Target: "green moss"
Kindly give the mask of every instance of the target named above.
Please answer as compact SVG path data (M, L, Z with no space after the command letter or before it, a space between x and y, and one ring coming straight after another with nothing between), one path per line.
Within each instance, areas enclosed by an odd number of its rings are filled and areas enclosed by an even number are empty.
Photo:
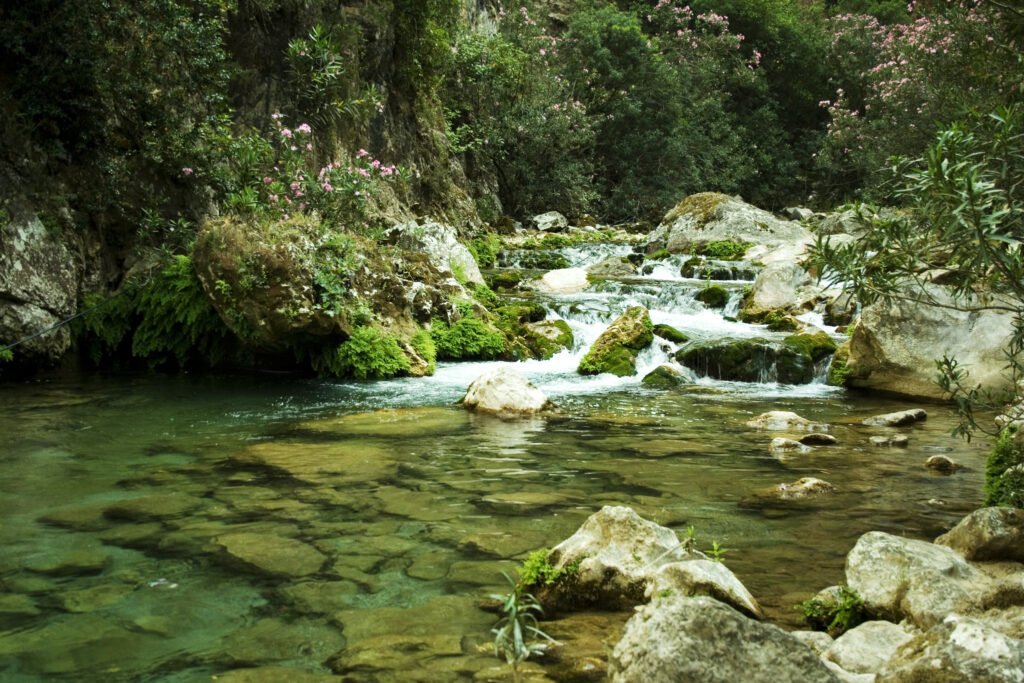
M574 562L563 568L557 568L550 563L550 549L543 548L529 553L519 571L520 583L523 587L544 586L550 587L564 579L573 577L578 574L581 559Z
M355 330L350 339L341 344L334 352L333 358L328 358L325 367L338 377L352 377L358 379L384 379L408 372L410 368L409 362L395 339L372 327L362 327Z
M586 375L593 375L607 373L622 377L636 374L636 354L625 347L616 347L597 359L589 354L582 360L578 367L578 373Z
M489 286L495 289L517 289L522 279L522 275L519 271L511 270L507 270L492 274L489 278Z
M498 254L502 246L500 238L496 233L485 233L484 235L470 241L467 246L474 257L479 267L486 268L494 266L496 262Z
M688 383L686 379L677 371L670 366L663 365L656 368L645 376L642 380L643 386L652 389L671 389Z
M486 308L492 310L498 306L500 302L499 298L487 284L480 284L473 288L473 297Z
M13 361L14 357L13 351L8 348L0 349L0 363L7 363Z
M685 343L689 341L689 337L684 333L673 327L666 324L659 324L653 326L652 330L654 335L672 342L679 344Z
M850 348L848 343L845 343L836 350L829 371L827 379L827 384L834 386L846 386L851 373L848 363Z
M709 285L696 294L695 299L703 303L710 308L721 309L727 305L729 298L729 292L723 287L719 285Z
M810 357L813 362L817 362L836 352L837 346L835 342L827 333L821 331L813 334L804 334L792 335L784 339L783 344L792 349Z
M992 506L1024 507L1024 448L1014 444L1015 433L1008 429L1004 429L988 457L985 469L985 505Z
M719 206L729 199L728 195L711 192L704 192L691 195L683 199L664 217L663 222L671 223L683 215L691 216L699 227L703 226L714 218Z
M847 587L839 587L838 596L833 599L811 599L799 604L797 609L801 609L807 622L813 629L828 632L831 636L836 637L867 620L869 616L865 608L863 601L859 595Z
M669 251L665 248L661 248L650 254L646 256L646 260L663 260L669 258L671 255Z
M504 353L506 346L504 335L476 316L468 315L449 325L442 321L436 320L432 323L431 336L436 347L438 360L484 360L497 358Z
M635 361L637 352L651 344L653 340L653 327L648 311L639 305L629 309L612 324L597 340L581 361L577 369L580 374L588 375L610 373L619 376L629 376L636 373Z
M427 362L427 367L426 374L431 375L435 372L437 352L431 333L427 330L419 330L410 340L410 346L421 358Z
M769 330L780 332L793 332L800 329L800 323L794 318L783 308L764 311L741 311L740 316L740 320L744 322L766 324Z
M729 261L734 261L741 260L746 252L754 244L747 242L739 242L728 240L722 240L718 241L712 241L705 244L699 249L699 253L711 259Z
M574 341L574 336L570 327L564 320L551 320L524 327L522 334L523 341L535 358L548 359L567 348L571 348Z

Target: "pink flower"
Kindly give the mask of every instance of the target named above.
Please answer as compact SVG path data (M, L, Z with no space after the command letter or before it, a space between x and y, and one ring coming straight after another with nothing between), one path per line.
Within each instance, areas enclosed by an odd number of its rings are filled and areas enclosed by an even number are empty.
M296 130L301 133L306 134L311 134L312 130L308 123L303 123L298 126Z
M184 167L180 170L184 176L189 176L193 175L194 171L194 169L190 167Z
M287 128L283 128L285 129L282 129L281 134L284 138L290 139L294 136L291 130Z
M269 176L265 176L263 179L263 183L268 185L272 183L273 179Z
M365 149L361 149L356 153L357 158L363 158L369 156L369 151L368 153Z
M323 189L324 191L329 193L333 191L333 186L328 182L323 184Z
M271 203L276 203L278 200L278 195L274 194L269 194L269 199Z

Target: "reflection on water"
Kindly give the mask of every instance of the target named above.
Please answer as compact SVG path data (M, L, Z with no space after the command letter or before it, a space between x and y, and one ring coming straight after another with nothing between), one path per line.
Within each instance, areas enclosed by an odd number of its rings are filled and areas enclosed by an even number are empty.
M867 438L881 432L856 425L864 416L907 406L897 402L864 399L826 388L704 383L691 392L654 393L608 378L576 379L554 363L520 366L562 406L554 417L508 423L469 415L453 404L485 364L446 367L431 379L349 385L280 379L194 378L115 379L0 387L0 467L0 679L17 682L47 679L94 681L200 681L240 667L267 666L265 681L329 674L326 663L352 680L464 680L498 663L485 647L494 616L478 609L478 598L505 588L503 578L529 550L557 544L603 504L623 504L681 533L692 524L702 548L716 540L729 551L724 559L779 623L796 626L795 602L842 578L843 559L859 534L874 528L918 538L933 538L980 502L984 443L964 444L947 436L953 423L945 408L929 406L930 420L903 431L911 437L908 449L871 449ZM828 425L840 443L778 461L767 450L773 433L755 432L742 424L752 416L772 409L791 410ZM752 491L812 475L831 481L840 491L820 507L798 509L740 507ZM926 457L944 451L967 467L953 476L934 475L922 466Z

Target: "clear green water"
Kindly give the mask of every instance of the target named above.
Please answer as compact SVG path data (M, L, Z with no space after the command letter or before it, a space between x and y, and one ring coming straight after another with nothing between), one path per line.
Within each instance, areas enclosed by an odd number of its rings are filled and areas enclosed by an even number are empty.
M860 534L873 528L930 540L980 502L984 443L965 444L948 436L953 420L943 407L929 406L930 420L908 429L908 449L871 449L867 437L880 432L852 424L865 416L908 405L829 391L785 392L718 386L724 393L648 393L631 384L576 392L570 382L554 393L563 415L515 423L475 417L452 405L478 368L468 367L428 380L352 386L277 378L105 378L0 387L0 681L231 681L230 670L262 666L258 680L320 680L328 661L349 680L468 680L499 663L485 648L495 616L477 608L480 597L504 589L503 577L527 551L560 542L601 505L623 504L681 533L693 524L702 548L716 540L728 549L726 562L780 624L797 626L794 603L841 579L844 556ZM831 426L841 444L779 462L767 450L772 435L742 426L751 416L773 409L791 410ZM747 509L738 504L755 490L804 476L825 478L840 489L825 505L800 509ZM951 476L935 475L922 466L926 457L945 452L967 468Z

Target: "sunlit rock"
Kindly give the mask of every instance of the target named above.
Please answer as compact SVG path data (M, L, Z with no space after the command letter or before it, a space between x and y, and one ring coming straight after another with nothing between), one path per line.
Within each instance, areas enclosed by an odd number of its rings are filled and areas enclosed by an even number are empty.
M408 251L425 254L432 265L439 271L449 273L463 284L478 285L484 283L484 279L472 254L466 246L460 242L454 227L436 222L428 219L421 222L413 221L392 227L391 239L397 241L398 246Z
M532 217L531 222L536 229L543 232L553 232L565 230L568 226L568 221L564 215L557 211L550 211Z
M784 430L789 429L808 430L813 428L814 424L809 420L793 412L787 411L769 411L758 416L746 422L745 425L756 429L767 430Z
M893 427L909 425L927 419L927 412L922 409L910 409L873 416L862 420L862 424L870 426L886 426Z
M973 512L960 521L953 529L937 538L934 543L952 548L968 560L983 561L1009 561L1024 562L1024 510L1015 508L999 507L986 507Z
M548 271L534 285L537 290L555 294L575 294L583 291L590 287L590 283L586 270L578 267L572 267Z
M533 414L553 409L555 405L549 401L545 394L516 371L506 366L500 366L485 372L471 383L461 403L471 411L493 414L502 417L510 417Z
M885 621L867 621L847 631L837 638L824 653L825 658L834 662L849 672L858 673L877 673L901 645L911 640L916 635L903 626Z
M638 353L653 342L653 327L649 312L643 306L633 306L628 309L611 324L598 338L581 361L577 369L580 374L589 375L609 373L619 376L628 376L636 374L636 358Z
M925 467L936 472L943 474L952 474L961 468L960 464L945 455L931 455L925 462Z
M749 591L723 563L701 559L693 559L681 562L674 562L661 566L649 582L645 593L648 598L653 600L659 597L674 594L691 596L706 595L731 606L749 617L759 619L763 618L763 612L757 601Z

